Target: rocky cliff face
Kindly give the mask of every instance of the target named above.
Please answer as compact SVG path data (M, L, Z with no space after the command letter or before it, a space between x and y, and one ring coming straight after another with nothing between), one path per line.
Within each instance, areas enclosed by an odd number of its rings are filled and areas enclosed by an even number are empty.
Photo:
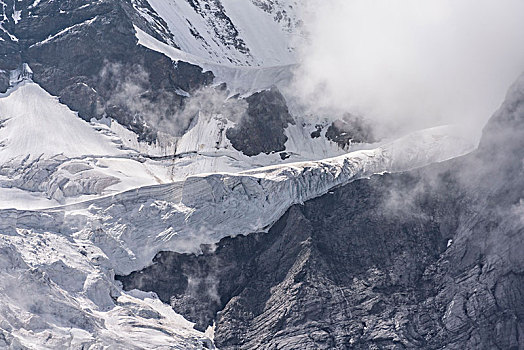
M294 121L288 110L285 99L277 88L272 89L256 93L246 99L248 106L247 110L240 120L237 126L226 131L226 135L231 142L233 147L238 150L249 156L253 156L262 153L268 154L272 152L285 151L285 143L288 139L284 132L285 128L290 124L294 124Z
M7 70L23 62L28 63L34 73L33 80L76 112L84 119L111 117L148 140L153 140L156 130L147 127L148 113L155 113L157 118L168 118L183 105L185 97L179 91L191 92L212 82L213 76L211 72L203 73L201 68L188 64L176 65L167 57L137 44L133 25L137 25L161 40L168 41L170 33L163 29L161 19L157 17L157 26L139 16L135 9L139 4L128 1L46 1L37 2L17 1L5 7L18 13L17 21L8 21L8 30L14 40L12 46L13 52L3 68ZM147 2L139 2L142 10L149 9ZM7 18L13 18L7 13Z
M523 159L524 121L524 79L520 78L511 90L505 103L486 127L480 148L470 155L420 170L396 175L384 175L354 182L304 204L293 206L268 232L224 239L215 247L209 247L199 256L163 252L158 254L150 268L119 278L127 290L135 288L156 292L162 300L202 328L215 322L215 344L222 349L320 349L495 349L524 349L524 343L524 203Z

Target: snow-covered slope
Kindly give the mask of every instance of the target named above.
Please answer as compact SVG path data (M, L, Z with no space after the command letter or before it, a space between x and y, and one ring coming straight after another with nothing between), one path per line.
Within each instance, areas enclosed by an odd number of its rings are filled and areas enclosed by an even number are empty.
M360 178L383 172L407 170L461 155L472 149L470 144L449 133L449 129L444 127L413 134L374 150L358 151L334 158L319 161L295 163L261 168L235 174L229 173L218 173L190 176L183 180L164 185L144 187L114 195L44 211L51 219L50 226L69 227L78 237L95 242L107 254L112 268L121 273L126 273L146 266L158 251L198 252L201 244L214 243L226 236L233 234L246 234L266 229L284 213L289 206L324 194L332 188ZM12 212L3 221L4 228L19 224L20 217L32 217L32 213ZM52 223L58 217L60 222Z
M282 162L278 154L264 154L254 157L249 157L234 149L225 135L225 129L236 125L224 115L201 111L188 132L180 138L166 137L165 143L160 140L151 145L138 141L138 135L126 129L113 120L87 123L35 83L25 80L0 97L0 117L3 121L0 133L0 208L12 208L35 209L82 201L102 195L112 194L142 186L166 183L200 173L219 172L237 172ZM297 131L289 129L289 148L294 152L289 161L315 159L344 153L335 144L324 144L304 133L297 135ZM323 150L318 155L313 150Z
M24 83L4 97L0 96L0 138L2 146L0 150L0 162L5 162L23 156L31 160L42 156L48 158L53 156L62 155L68 157L76 157L88 155L99 156L115 156L124 154L111 140L98 133L87 123L81 119L65 106L59 103L58 99L50 97L48 93L36 84L28 82Z
M135 27L138 43L150 49L164 54L175 61L182 61L197 65L209 71L212 71L215 76L215 82L218 83L226 82L231 95L239 94L242 95L248 95L255 92L271 88L273 86L284 86L291 80L293 70L295 65L291 64L261 67L252 67L240 66L229 64L216 63L209 59L195 55L166 44L152 37L137 27Z
M151 145L138 141L138 136L112 120L87 123L35 83L25 80L0 97L0 117L3 121L0 132L0 208L36 209L83 201L97 196L111 194L143 186L166 183L200 173L219 172L237 172L283 162L278 154L263 154L253 157L249 157L234 149L225 135L225 130L235 125L226 115L201 111L188 132L180 138L168 138ZM304 129L289 128L289 146L292 153L289 161L317 159L341 154L345 152L334 144L312 139Z
M182 0L148 0L153 9L164 19L173 35L175 44L183 51L218 64L231 64L249 66L264 66L287 65L295 62L293 43L296 39L294 32L296 22L293 5L277 2L277 6L272 7L262 1L223 0L219 1L201 0L192 1Z
M122 140L104 125L100 124L93 125L86 122L35 83L25 80L0 97L0 207L22 207L26 208L45 207L86 199L96 195L121 191L141 186L162 183L169 180L167 167L140 159L137 151L122 146Z
M39 215L34 212L32 228L25 229L16 221L8 220L1 224L0 237L0 348L19 349L57 349L104 348L108 347L131 349L153 348L164 349L200 349L213 346L209 336L195 330L192 325L157 299L155 295L139 292L123 293L115 283L112 270L98 261L104 259L104 253L90 242L79 240L70 235L59 233L66 227L53 226L59 222L52 219L51 227L46 224L51 217L47 214ZM2 122L0 131L0 207L20 207L27 208L56 206L68 198L82 200L113 191L121 191L150 184L157 184L165 172L161 165L152 164L139 159L135 150L122 147L122 141L104 125L87 123L36 84L27 79L0 98L0 115ZM2 219L12 216L13 210L2 210Z

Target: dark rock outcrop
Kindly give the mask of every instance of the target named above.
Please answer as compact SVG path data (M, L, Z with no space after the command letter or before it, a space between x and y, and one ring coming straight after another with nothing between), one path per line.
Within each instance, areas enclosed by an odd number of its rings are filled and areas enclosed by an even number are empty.
M285 128L290 124L294 124L294 121L288 110L286 102L284 98L277 88L272 89L259 92L250 96L245 99L248 105L247 111L235 127L231 128L226 131L226 136L231 142L234 148L249 156L253 156L263 153L269 154L270 153L284 151L287 138L284 132Z
M199 256L163 252L158 254L153 265L139 272L119 277L126 289L137 288L154 292L201 328L216 321L215 342L222 349L524 349L524 147L524 76L513 87L505 103L488 124L478 151L461 158L402 174L375 176L370 179L356 181L302 205L293 206L268 232L223 239L214 250L209 249Z
M192 92L211 83L213 79L212 72L203 72L201 68L184 62L177 64L164 55L136 44L134 24L160 40L173 45L172 37L162 19L156 15L146 1L111 0L93 1L76 0L64 1L46 1L36 2L24 0L15 2L4 9L15 9L21 12L16 24L11 22L7 27L13 37L19 38L17 42L3 42L0 46L8 59L0 60L0 69L7 71L15 68L23 62L28 63L34 73L33 80L76 112L84 119L107 117L113 118L123 125L136 132L144 139L151 140L155 138L154 120L174 118L177 111L183 107L186 96L178 91ZM139 15L139 10L147 13L152 20L148 21ZM175 132L181 133L185 131L182 125ZM4 84L0 78L0 89L4 89Z
M342 148L346 148L352 143L370 143L375 141L371 126L367 124L363 118L347 114L343 118L335 121L329 126L325 134L327 139L336 143ZM313 133L311 137L314 137Z
M5 92L9 87L10 71L19 68L22 63L19 47L19 44L16 37L12 34L14 30L16 14L15 13L15 0L5 0L0 4L0 8L2 16L0 16L0 23L4 30L0 30L0 93Z

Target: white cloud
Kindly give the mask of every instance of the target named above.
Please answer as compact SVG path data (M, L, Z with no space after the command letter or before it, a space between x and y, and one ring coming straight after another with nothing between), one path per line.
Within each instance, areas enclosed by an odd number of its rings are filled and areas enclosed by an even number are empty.
M309 0L305 22L309 33L308 43L301 50L302 64L298 71L295 90L315 107L345 110L367 116L379 126L379 132L388 133L448 123L463 123L468 125L468 132L473 133L481 128L503 100L507 88L524 69L524 0Z

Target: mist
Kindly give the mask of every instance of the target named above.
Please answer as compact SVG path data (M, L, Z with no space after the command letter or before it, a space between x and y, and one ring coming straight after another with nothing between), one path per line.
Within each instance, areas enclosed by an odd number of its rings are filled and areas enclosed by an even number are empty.
M172 137L179 137L185 133L197 118L209 118L219 115L232 121L237 122L247 112L247 102L237 98L228 98L228 91L219 87L209 86L204 86L187 94L182 105L178 101L173 99L172 92L160 91L154 91L155 98L151 100L150 76L142 67L137 65L127 68L120 64L106 62L101 71L100 78L104 81L108 81L114 85L110 97L106 103L100 106L100 113L112 106L122 106L138 123L142 123L156 131Z
M374 125L376 134L385 137L422 128L446 124L456 124L462 126L467 134L478 140L482 127L503 101L507 89L524 69L524 1L520 0L309 0L303 14L308 40L300 49L300 66L296 73L294 88L302 101L314 112L326 111L354 113L368 119Z

